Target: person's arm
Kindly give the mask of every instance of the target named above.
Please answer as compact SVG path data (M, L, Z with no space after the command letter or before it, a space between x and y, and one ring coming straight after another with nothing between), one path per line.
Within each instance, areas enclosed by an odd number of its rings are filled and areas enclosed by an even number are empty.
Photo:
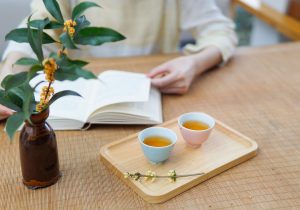
M211 46L206 48L200 53L195 53L197 54L183 56L169 61L153 69L148 73L148 77L152 78L151 82L154 86L159 88L161 92L166 93L184 94L188 91L191 84L194 78L202 73L208 69L218 64L222 61L222 56L218 48Z
M189 44L184 47L183 51L186 55L167 62L151 70L148 75L152 80L152 84L160 89L164 93L169 93L182 94L187 92L194 78L212 67L225 62L231 57L234 51L237 41L234 29L234 24L228 19L223 16L213 1L201 0L196 1L190 0L181 0L181 30L189 30L193 35L196 40L196 44Z

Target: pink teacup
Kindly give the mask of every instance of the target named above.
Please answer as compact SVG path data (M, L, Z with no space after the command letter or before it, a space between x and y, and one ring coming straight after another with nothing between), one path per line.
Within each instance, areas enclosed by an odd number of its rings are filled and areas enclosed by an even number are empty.
M211 132L215 125L215 119L210 116L204 113L198 112L190 112L192 113L188 113L181 115L178 119L178 125L180 129L181 133L181 134L188 145L195 148L200 146L203 142L207 140ZM196 130L188 129L182 125L188 121L197 121L205 124L208 125L208 129L204 130Z

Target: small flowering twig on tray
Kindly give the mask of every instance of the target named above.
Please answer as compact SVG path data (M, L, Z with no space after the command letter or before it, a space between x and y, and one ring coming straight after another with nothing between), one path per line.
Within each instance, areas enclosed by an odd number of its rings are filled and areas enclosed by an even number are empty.
M178 175L175 170L170 170L167 175L155 175L157 174L153 171L149 170L144 174L142 174L139 172L132 173L126 172L124 174L124 178L128 178L133 179L136 181L138 181L141 179L139 178L144 178L145 181L149 181L153 182L158 178L165 178L169 179L170 182L176 182L177 178L195 176L203 175L206 173L200 172L202 173L184 174Z

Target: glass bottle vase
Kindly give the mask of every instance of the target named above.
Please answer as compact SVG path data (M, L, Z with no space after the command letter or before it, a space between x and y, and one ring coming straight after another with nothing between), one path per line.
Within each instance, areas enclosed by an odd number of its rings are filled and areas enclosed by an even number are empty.
M34 114L30 116L31 122L26 121L21 131L19 141L20 156L23 179L24 185L31 189L35 189L49 186L57 182L61 175L59 168L59 163L56 136L52 128L46 121L49 115L49 108L40 113Z

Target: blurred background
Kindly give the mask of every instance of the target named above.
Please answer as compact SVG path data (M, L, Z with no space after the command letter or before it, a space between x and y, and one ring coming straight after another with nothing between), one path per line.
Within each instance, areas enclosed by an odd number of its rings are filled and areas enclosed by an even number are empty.
M274 44L282 42L286 42L300 40L300 0L215 0L217 4L225 15L230 18L233 19L236 24L236 29L239 39L239 46L258 46ZM19 24L22 19L30 13L30 0L0 0L0 19L6 21L1 21L0 34L0 55L1 57L7 43L4 40L5 34ZM188 42L192 42L191 36L187 33L183 33L182 36L182 45Z

